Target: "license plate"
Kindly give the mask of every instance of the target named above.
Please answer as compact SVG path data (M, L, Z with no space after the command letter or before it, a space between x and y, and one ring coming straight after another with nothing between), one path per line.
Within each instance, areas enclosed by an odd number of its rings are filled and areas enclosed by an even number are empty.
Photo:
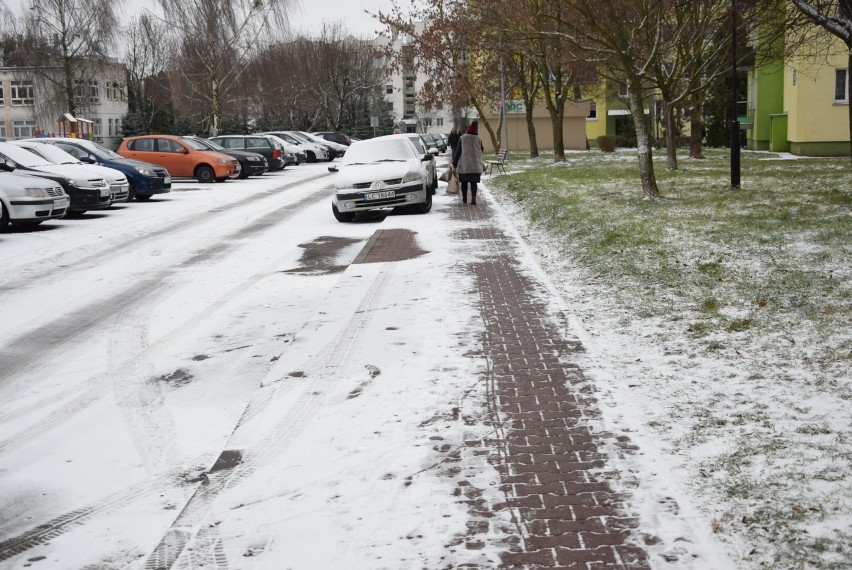
M62 198L60 199L55 199L54 202L54 209L58 209L67 207L69 204L69 199L67 198Z
M169 176L165 176L163 180L164 180L164 184L170 184L171 182L171 177Z
M111 196L111 190L108 188L103 188L101 189L100 190L100 197L107 197Z
M395 191L384 191L380 192L367 193L364 195L366 200L375 200L382 199L391 198L395 197Z

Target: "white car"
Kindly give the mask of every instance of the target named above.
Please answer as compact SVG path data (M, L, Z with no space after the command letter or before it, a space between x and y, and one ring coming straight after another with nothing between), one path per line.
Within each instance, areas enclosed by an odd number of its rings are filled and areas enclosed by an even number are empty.
M343 157L348 149L348 146L322 137L314 134L301 131L297 131L297 133L303 135L317 144L324 145L330 149L332 158Z
M287 156L287 163L290 164L297 165L307 161L307 156L304 150L294 144L288 142L282 138L275 135L269 135L285 149Z
M37 225L47 220L63 217L70 203L70 199L59 184L46 179L34 176L16 174L6 171L10 167L4 159L0 159L0 232L6 231L10 223L14 225Z
M432 194L436 193L438 186L438 179L436 162L435 157L439 153L438 149L434 147L430 147L420 134L414 133L405 133L391 136L396 136L405 137L412 142L420 154L428 154L431 158L428 162L427 166L428 174L428 183L431 190Z
M118 170L94 164L84 163L57 146L38 142L26 141L10 141L15 145L30 151L53 164L62 165L75 165L95 175L102 176L107 182L110 188L112 202L127 202L129 195L129 184L125 175Z
M388 135L358 142L352 144L338 166L329 167L329 171L336 173L332 210L336 219L341 222L353 221L356 213L380 209L403 207L425 214L432 209L432 193L428 183L427 163L435 158L431 155L420 153L408 138L397 135Z
M47 178L59 184L70 198L70 204L66 211L66 216L78 216L90 210L102 210L110 207L112 203L109 185L103 177L94 175L70 165L55 165L33 153L20 147L7 142L0 142L0 156L7 166L6 170L13 170L18 174L25 174Z
M307 162L327 161L332 160L327 147L314 143L309 139L293 131L273 131L275 132L258 133L277 136L287 142L296 145L306 154Z

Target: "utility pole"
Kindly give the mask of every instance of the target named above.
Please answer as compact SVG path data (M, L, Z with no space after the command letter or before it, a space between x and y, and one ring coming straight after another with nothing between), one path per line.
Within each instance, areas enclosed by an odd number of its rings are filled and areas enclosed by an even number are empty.
M500 61L500 75L501 97L501 103L503 119L503 133L502 142L500 146L504 149L508 150L508 120L506 103L505 92L505 85L504 74L503 59L501 56Z
M741 169L740 152L740 125L738 120L737 97L738 90L737 75L738 62L737 53L737 0L732 0L732 59L731 82L731 111L732 115L730 129L731 163L731 188L740 188L740 173Z

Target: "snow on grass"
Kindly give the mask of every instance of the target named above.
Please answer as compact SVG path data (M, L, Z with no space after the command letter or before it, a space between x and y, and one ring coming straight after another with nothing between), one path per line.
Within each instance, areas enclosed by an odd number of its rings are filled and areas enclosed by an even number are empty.
M852 176L847 159L794 161L761 153L743 152L743 188L729 190L727 154L708 150L708 160L680 160L680 171L665 172L664 157L657 157L657 175L663 199L643 201L633 153L571 153L563 163L509 157L514 173L489 180L489 185L539 257L587 336L590 365L614 402L608 409L613 421L628 422L649 447L659 443L680 469L714 532L726 542L739 567L787 567L844 568L852 564L852 339L849 324L852 320Z

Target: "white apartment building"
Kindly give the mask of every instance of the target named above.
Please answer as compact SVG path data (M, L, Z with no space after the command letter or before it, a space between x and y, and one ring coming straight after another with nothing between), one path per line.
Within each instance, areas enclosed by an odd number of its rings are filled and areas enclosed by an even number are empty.
M0 139L10 140L42 136L60 136L68 133L68 120L60 121L68 111L64 91L57 86L61 83L62 68L0 67ZM126 91L126 73L123 65L110 62L101 65L86 78L75 79L75 100L77 117L91 121L91 129L94 140L110 148L117 148L122 138L121 120L128 110Z
M454 116L453 109L440 104L433 108L425 108L418 100L417 95L427 78L417 73L412 56L405 53L409 46L409 38L404 34L396 34L391 38L380 36L375 40L377 47L382 48L390 44L396 53L402 54L403 68L401 72L395 71L387 76L384 88L384 98L392 107L392 115L400 132L435 133L448 134L453 126Z

